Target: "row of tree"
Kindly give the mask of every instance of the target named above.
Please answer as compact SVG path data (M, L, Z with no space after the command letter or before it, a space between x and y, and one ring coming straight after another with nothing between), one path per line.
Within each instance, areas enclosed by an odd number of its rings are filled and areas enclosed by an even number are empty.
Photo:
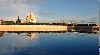
M98 26L95 24L72 24L60 23L30 23L32 22L26 23L16 23L13 21L4 21L4 25L57 25L70 26Z

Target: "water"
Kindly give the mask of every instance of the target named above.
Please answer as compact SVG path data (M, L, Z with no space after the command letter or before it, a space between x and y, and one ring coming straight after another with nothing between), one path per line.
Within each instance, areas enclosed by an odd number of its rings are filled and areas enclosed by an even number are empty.
M99 35L94 33L89 34L87 33L68 32L64 33L50 33L52 32L48 33L20 33L19 35L16 33L9 33L5 32L3 36L3 33L0 38L0 55L99 55L98 46L99 46L98 42L99 44Z

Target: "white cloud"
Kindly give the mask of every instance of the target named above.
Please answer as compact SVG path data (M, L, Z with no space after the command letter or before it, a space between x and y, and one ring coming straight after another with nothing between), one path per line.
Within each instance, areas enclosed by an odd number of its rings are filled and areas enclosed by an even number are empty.
M31 3L36 4L42 4L46 3L45 0L0 0L0 6L10 6L14 4L16 4L16 5L20 3L27 4L31 4L29 3L33 4Z
M90 15L86 17L91 19L94 18L99 18L99 15L97 14L93 14L95 15Z
M26 33L20 34L20 35L17 35L16 33L13 33L11 34L5 38L2 39L0 42L0 55L5 55L6 53L18 52L18 51L21 51L21 48L22 48L29 45L30 43L29 42L31 41L29 39ZM38 35L37 34L34 37L31 43L35 44L35 43L39 42L37 41ZM8 41L5 41L2 43L2 40L4 40L9 38L9 40ZM10 39L12 39L13 36L13 40L10 40ZM9 51L9 50L11 50ZM35 34L35 33L34 34ZM21 36L21 37L20 37ZM9 40L10 40L10 41Z
M5 8L1 8L7 11L3 14L5 15L2 16L2 18L6 18L7 19L12 18L10 17L15 18L16 16L16 19L18 15L19 16L23 18L25 18L25 15L26 17L31 9L30 6L29 6L22 4L17 4L19 5L14 5L9 7L5 7L7 8L7 10ZM33 10L34 12L36 11L34 10ZM35 7L34 6L34 8L35 8ZM10 14L7 14L8 13Z
M83 21L90 22L91 21L96 22L100 22L98 21L99 19L99 15L97 14L93 14L95 15L88 15L83 17L73 16L66 19L69 20L70 20L78 22Z
M0 0L0 6L1 4L0 9L0 13L1 11L0 15L0 19L7 20L11 20L15 21L19 15L20 19L24 20L22 19L26 19L26 17L29 13L31 9L35 15L37 19L37 21L44 22L61 22L61 20L65 20L65 22L72 21L90 21L94 20L98 22L99 16L98 14L85 16L86 17L79 17L75 15L68 16L64 17L56 17L52 18L54 17L51 18L47 17L49 18L45 17L39 16L40 14L45 15L50 15L55 14L57 13L49 12L50 11L43 12L39 12L37 11L41 8L40 7L39 5L34 5L37 4L42 4L46 3L45 0Z
M93 14L95 15L89 15L82 17L77 16L79 15L75 16L77 15L72 15L64 17L60 17L52 18L47 17L49 18L41 17L39 17L39 21L43 22L51 22L49 23L54 22L61 22L61 20L64 20L66 24L67 23L70 21L72 21L80 23L81 21L85 21L85 23L89 22L99 22L98 19L99 21L99 17L98 14ZM41 20L42 20L43 21L41 21ZM47 21L45 21L45 20L46 20Z
M45 15L49 15L56 14L54 12L50 12L46 11L47 12L40 12L35 14Z
M39 15L34 13L37 13L37 9L38 11L40 6L38 5L34 5L36 4L31 5L30 4L32 4L33 1L33 3L40 4L44 3L44 0L5 0L0 0L0 6L1 4L0 9L1 7L0 12L1 12L0 19L7 20L14 20L15 21L16 20L18 16L22 19L25 19L29 13L30 11L31 10L32 10L35 16ZM30 2L32 3L30 3L28 4L29 1L32 1Z

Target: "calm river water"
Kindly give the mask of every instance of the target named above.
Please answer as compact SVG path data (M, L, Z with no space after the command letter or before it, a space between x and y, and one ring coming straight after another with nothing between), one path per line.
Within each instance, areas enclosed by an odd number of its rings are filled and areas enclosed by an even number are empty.
M19 33L21 34L14 33L10 33L4 32L6 33L1 33L0 42L0 55L99 55L99 48L98 50L99 42L99 35L94 33L89 34L87 33L80 33L74 32L58 33Z

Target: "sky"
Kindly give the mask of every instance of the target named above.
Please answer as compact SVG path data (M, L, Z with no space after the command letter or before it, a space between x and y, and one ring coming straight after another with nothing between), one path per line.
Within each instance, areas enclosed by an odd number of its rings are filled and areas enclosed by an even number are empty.
M18 17L18 15L21 20L25 20L31 9L32 11L36 17L38 23L39 22L61 22L61 20L64 20L66 24L67 23L70 21L78 22L85 21L85 23L90 22L99 22L99 0L0 0L0 19L7 20L11 20L16 21Z

